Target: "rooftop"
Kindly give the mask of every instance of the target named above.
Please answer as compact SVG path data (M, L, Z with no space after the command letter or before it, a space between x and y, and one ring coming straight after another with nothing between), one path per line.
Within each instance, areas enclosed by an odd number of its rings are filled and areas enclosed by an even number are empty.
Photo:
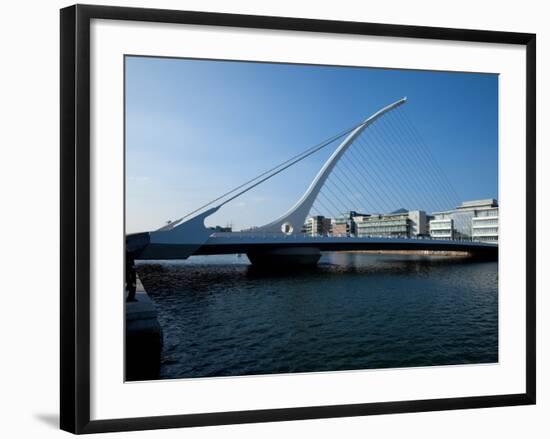
M462 202L460 206L457 207L457 209L471 208L480 207L498 207L498 204L496 200L491 198L492 199L482 199L478 200L466 201Z

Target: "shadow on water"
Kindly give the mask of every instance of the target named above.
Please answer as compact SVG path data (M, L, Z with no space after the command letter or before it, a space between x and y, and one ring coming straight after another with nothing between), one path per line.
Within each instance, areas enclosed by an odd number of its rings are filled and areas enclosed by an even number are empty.
M287 265L275 266L263 266L249 265L246 269L246 278L251 279L285 278L292 276L299 276L297 277L316 275L322 272L318 265L301 265L291 266Z
M140 263L137 268L138 273L147 292L153 296L159 293L207 293L214 288L225 288L229 291L246 286L261 288L259 282L274 280L278 282L287 280L298 281L332 281L336 276L343 275L351 279L355 277L386 276L404 277L415 276L426 278L432 275L438 276L443 272L464 266L484 264L470 257L419 255L352 253L342 253L325 253L317 265L292 266L284 265L261 266L251 265L246 259L205 257L180 261L171 261Z
M469 257L409 255L346 253L335 253L326 258L322 258L318 265L296 266L247 266L246 277L251 279L297 277L304 277L340 274L352 275L385 274L426 274L439 269L446 269L453 266L479 264L480 261Z

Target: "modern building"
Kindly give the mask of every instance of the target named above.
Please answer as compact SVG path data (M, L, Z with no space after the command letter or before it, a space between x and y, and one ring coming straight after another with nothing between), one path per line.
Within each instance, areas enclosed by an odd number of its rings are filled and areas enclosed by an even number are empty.
M429 222L428 215L424 211L420 210L414 210L408 212L408 216L410 220L411 224L410 237L426 236L429 234Z
M430 222L429 229L431 238L449 239L471 239L471 220L475 215L475 211L471 210L461 210L457 209L441 212L437 212L433 214L433 218ZM443 228L448 229L446 233L441 230Z
M362 237L366 236L377 237L400 237L407 238L426 235L428 233L426 212L422 211L407 211L404 208L389 214L375 214L368 216L358 216L354 217L357 236Z
M476 216L472 218L472 239L474 240L488 242L498 242L499 231L498 218L498 207L492 207L476 212Z
M451 218L443 218L435 219L435 218L429 221L429 233L432 238L437 239L454 239L454 220Z
M354 219L356 217L367 217L371 215L358 213L355 211L351 211L346 214L339 217L334 218L332 221L332 227L331 232L332 236L356 236L356 223Z
M302 230L305 233L310 236L326 236L330 234L331 228L331 219L325 217L321 215L313 216L307 218Z
M479 200L466 201L454 209L447 211L433 213L433 219L429 221L430 237L437 239L471 239L492 241L493 242L498 240L498 202L494 199L483 199Z

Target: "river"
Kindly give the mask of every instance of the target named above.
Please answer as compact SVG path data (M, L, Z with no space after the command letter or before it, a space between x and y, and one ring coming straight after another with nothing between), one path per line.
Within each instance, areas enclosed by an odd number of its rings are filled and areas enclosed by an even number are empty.
M138 273L147 291L154 301L164 333L161 379L366 369L488 363L498 362L498 263L473 261L467 258L456 257L357 253L325 253L317 267L290 272L255 270L244 256L216 256L192 257L185 261L139 263Z

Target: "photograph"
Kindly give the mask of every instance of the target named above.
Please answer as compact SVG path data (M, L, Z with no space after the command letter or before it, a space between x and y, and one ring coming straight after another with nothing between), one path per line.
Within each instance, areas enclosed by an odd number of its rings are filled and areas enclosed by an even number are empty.
M499 363L499 74L494 72L438 71L339 65L324 65L132 55L124 55L124 173L125 257L125 380L132 381L206 378L424 367L458 367Z

